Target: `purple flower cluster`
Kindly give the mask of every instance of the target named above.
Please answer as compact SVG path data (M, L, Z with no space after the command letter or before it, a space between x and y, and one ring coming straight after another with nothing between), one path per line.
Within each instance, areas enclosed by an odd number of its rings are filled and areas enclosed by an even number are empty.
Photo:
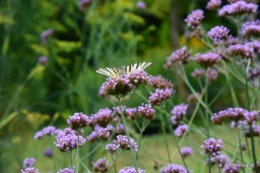
M233 55L241 56L241 58L250 59L255 59L254 50L254 48L249 44L234 44L236 45L232 45L228 46L228 48L229 52Z
M218 71L214 69L211 68L207 70L207 74L206 75L209 81L211 82L215 81L218 76Z
M114 153L120 146L120 145L112 143L106 145L105 149L111 153Z
M106 141L110 136L110 132L105 128L103 128L101 127L98 131L97 133L99 138L102 140Z
M214 43L218 44L219 43L223 40L227 39L228 37L229 29L225 28L227 27L221 26L217 26L213 27L210 31L209 30L207 34L213 41L214 39Z
M238 15L246 13L251 13L255 14L257 11L258 5L252 3L248 3L244 1L237 1L237 2L223 6L219 11L219 16L234 15Z
M195 78L199 78L205 75L205 73L206 73L204 69L194 69L194 70L191 74L191 76Z
M35 141L37 139L41 139L39 138L43 137L43 135L46 135L51 136L55 134L56 128L53 126L48 126L44 128L40 131L36 132L36 134L34 136Z
M151 85L155 88L165 89L168 88L172 88L174 87L173 83L160 75L158 76L151 77Z
M224 46L234 45L239 43L239 41L237 37L234 37L230 35L229 36L225 41L224 44L226 45Z
M182 166L181 165L173 164L168 164L168 165L161 169L160 172L161 173L188 173L189 171Z
M220 151L221 151L223 147L222 145L222 141L221 139L217 139L217 140L213 138L210 138L204 141L204 145L201 146L201 148L203 148L205 153L209 154L214 157L214 156L219 155L220 155Z
M34 158L25 158L23 162L23 168L32 167L33 167L33 166L36 161Z
M109 108L105 108L103 109L99 109L97 113L94 115L93 115L95 123L101 126L102 127L106 127L112 119L113 118L113 114L112 110L108 109Z
M95 131L93 131L90 133L91 134L86 137L89 142L94 142L98 137L98 133Z
M221 5L221 0L209 0L207 4L206 9L210 10L214 10L218 9Z
M21 170L21 173L39 173L38 169L37 169L33 167L29 167L31 168L26 168Z
M172 97L174 91L172 90L174 89L168 88L164 89L156 89L155 93L149 93L151 94L149 98L149 102L152 106L156 105L160 105L163 101L168 99Z
M134 167L126 167L121 169L120 168L119 173L136 173L136 171ZM141 170L143 169L138 168L138 173L144 173L147 171Z
M260 78L260 69L258 68L250 68L248 72L248 73L247 77L251 80L254 81L258 78Z
M204 12L202 10L198 9L196 10L195 10L190 14L189 14L185 20L184 20L187 24L189 27L193 29L198 27L201 21L204 17Z
M109 95L120 96L124 96L130 93L133 89L139 85L143 85L150 84L150 78L147 73L141 70L136 70L128 74L121 76L117 78L113 78L109 77L105 83L103 83L100 89L99 94L102 97Z
M79 0L78 4L80 12L81 11L85 11L89 4L90 4L91 0Z
M61 169L56 173L74 173L75 171L73 169L69 168L63 168L65 169Z
M181 103L183 104L176 105L171 111L172 116L170 120L171 122L174 126L178 125L186 113L187 112L188 104L187 104Z
M52 149L51 148L47 148L44 150L44 154L43 152L44 156L45 156L49 158L52 158L53 154Z
M142 10L145 10L146 9L146 5L145 2L141 1L138 1L136 5L136 7Z
M116 128L116 132L119 134L125 134L126 132L124 125L120 123L121 124L118 124ZM128 129L128 128L127 127L127 129Z
M44 66L45 65L47 65L48 59L48 57L44 56L40 56L38 59L38 63Z
M49 28L50 29L45 30L42 32L40 38L41 36L41 44L45 45L47 43L47 39L51 36L53 35L53 29Z
M75 148L77 147L78 139L79 141L79 146L81 146L85 144L86 140L85 138L84 138L80 135L78 136L74 134L66 134L68 135L63 135L58 137L57 135L56 139L56 143L55 141L54 143L58 149L62 152L70 151ZM79 140L78 138L79 136Z
M243 36L248 37L253 35L258 36L260 35L260 20L255 20L257 21L246 21L242 26L241 32Z
M90 123L89 117L86 115L82 113L75 113L71 116L70 116L68 120L67 121L67 122L71 128L71 129L75 130L83 128L89 125Z
M228 108L228 109L220 111L221 112L215 113L211 116L211 121L213 124L217 124L221 125L224 120L227 119L228 119L235 122L236 123L240 121L245 121L249 124L253 124L254 122L258 120L259 116L259 113L256 111L252 111L250 112L242 108Z
M167 63L163 66L167 69L170 69L173 65L173 64L177 62L181 63L186 64L189 62L190 53L185 46L180 49L178 49L175 51L167 58Z
M237 165L239 164L234 164L231 166L227 166L222 169L223 173L239 173L240 172L242 168Z
M191 155L192 155L193 151L192 147L185 146L180 149L181 155L185 158Z
M107 159L105 158L101 158L96 161L97 162L92 163L93 165L93 169L95 172L106 173L108 171L109 167L109 163Z
M253 123L252 128L253 136L258 136L259 138L260 134L260 126L258 125L254 125ZM244 126L244 127L243 131L245 136L247 137L251 137L251 135L250 126Z
M150 104L146 104L142 103L142 105L138 107L138 112L141 117L145 119L152 120L156 119L155 118L155 111Z
M196 93L194 94L190 94L187 99L188 102L191 103L195 103L197 100L196 96L199 97L200 97L200 93Z
M223 168L225 164L229 163L229 157L227 155L223 154L221 155L220 155L212 157L206 159L205 164L207 165L211 164L209 165L213 165L218 164L219 167Z
M130 150L130 146L131 144L131 146L133 149L133 151L137 152L138 150L138 146L134 139L133 140L130 136L130 144L129 146L128 140L127 136L119 135L117 137L116 135L116 139L115 141L114 139L112 144L119 145L119 148L127 150Z
M125 117L130 119L133 120L136 118L137 110L137 108L126 108L126 110L124 106L120 107L122 108L122 111L124 111L124 115ZM119 106L117 107L113 107L113 112L114 116L117 116L115 117L120 119L121 115L120 112L120 108Z
M199 53L195 55L194 60L195 62L199 64L205 68L210 67L214 65L221 60L221 56L219 54L212 52L207 52L209 53L201 54Z
M184 125L186 124L182 125L178 125L178 127L174 130L174 134L178 137L182 137L183 135L188 134L189 130L189 129L188 125Z

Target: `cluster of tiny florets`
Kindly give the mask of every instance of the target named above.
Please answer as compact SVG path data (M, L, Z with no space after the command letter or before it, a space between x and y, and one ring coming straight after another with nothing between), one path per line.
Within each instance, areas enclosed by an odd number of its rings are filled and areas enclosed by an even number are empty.
M188 173L188 170L183 167L183 166L175 164L168 164L168 165L161 169L160 172L161 173Z
M206 71L203 69L194 69L194 70L191 74L191 76L195 78L199 78L205 75Z
M93 115L94 117L95 123L102 127L106 127L112 119L113 118L113 114L112 110L108 109L109 108L105 108L103 109L99 109L97 113Z
M50 29L45 30L42 32L40 37L41 39L41 44L45 45L47 43L47 39L52 35L53 35L53 31L54 33L53 29L49 28Z
M54 142L54 143L58 149L62 152L70 151L71 150L75 148L77 148L77 143L80 146L84 145L86 141L87 140L80 135L78 136L74 134L66 134L68 135L64 135L62 136L56 137L56 142ZM79 139L79 144L78 142Z
M207 4L206 9L210 10L214 10L218 9L221 5L221 0L209 0Z
M171 112L172 116L170 120L171 122L174 126L178 125L186 113L187 112L188 104L181 103L183 104L177 105L171 110Z
M131 148L132 146L133 151L137 152L138 150L138 146L134 139L130 137L129 136L130 140L130 144L129 146L128 140L127 136L119 135L117 137L116 135L116 139L113 142L113 144L118 145L120 146L118 147L126 150L130 150L130 146L131 144Z
M185 46L183 47L182 48L175 51L167 58L167 61L165 65L163 66L167 69L170 69L174 63L178 62L180 63L187 64L189 61L190 53Z
M121 169L120 168L119 173L137 173L134 167L126 167ZM141 170L143 169L138 168L138 173L144 173L147 171Z
M36 161L34 158L25 158L23 162L23 168L32 167L33 167L33 166Z
M155 111L150 104L146 104L142 103L142 105L138 107L138 112L141 117L145 119L152 120L156 119L155 118Z
M213 66L214 65L221 60L221 56L219 54L212 52L207 52L209 53L201 54L200 53L195 55L194 57L194 61L202 66L206 68L209 67Z
M155 89L157 90L153 93L149 93L151 94L149 98L149 102L152 106L156 105L160 105L163 101L168 99L172 97L174 91L170 88L165 88L167 89Z
M71 116L70 116L68 120L67 121L67 122L71 128L71 129L76 130L82 128L83 128L89 125L90 121L88 116L82 113L75 113Z
M259 36L260 34L260 20L255 20L257 21L247 21L244 23L243 23L241 31L241 34L246 37L253 36L251 35L255 36Z
M188 133L189 132L189 128L188 125L184 125L186 124L182 125L178 125L178 127L174 130L174 134L178 137L182 137L183 135Z
M29 167L31 168L26 168L21 170L21 173L39 173L38 169L37 169L33 167Z
M180 151L181 155L185 158L191 155L192 155L193 151L192 147L185 146L181 148Z
M174 86L172 82L165 78L160 75L158 76L151 77L151 86L153 86L155 88L165 89L168 88L173 88L173 86Z
M44 127L41 131L36 132L35 136L34 134L34 139L39 139L45 135L51 136L55 134L56 128L53 126L46 126L48 127Z
M189 14L185 20L185 21L189 27L193 29L198 27L201 21L204 17L204 12L202 10L198 9L194 11L190 14Z
M217 26L213 27L210 31L209 30L207 34L214 42L215 43L217 44L224 40L228 38L229 29L225 28L227 27L221 26Z
M258 5L257 7L257 5L252 3L248 3L244 1L237 1L237 2L223 6L219 11L219 16L234 15L238 15L246 13L253 13L253 14L257 12Z
M207 70L207 74L206 75L209 81L211 82L215 81L218 76L218 71L214 69L211 68Z
M68 168L63 168L65 169L61 169L56 173L74 173L75 172L74 169Z
M257 136L259 137L260 135L260 126L259 125L255 125L253 124L251 128L252 128L252 132L251 134L250 126L246 125L248 126L244 126L243 133L244 131L244 134L246 137Z
M251 45L247 44L234 44L236 45L232 45L228 46L228 48L229 52L233 55L241 56L241 58L249 59L253 59L255 58L254 53L254 49Z
M105 158L101 158L96 161L97 162L92 163L93 165L93 169L95 172L106 173L108 171L109 167L109 163L107 159Z
M213 156L220 155L220 151L221 151L223 147L222 145L222 141L221 139L217 139L217 140L213 138L210 138L204 141L204 145L201 146L201 148L203 148L205 153L208 154L212 155Z

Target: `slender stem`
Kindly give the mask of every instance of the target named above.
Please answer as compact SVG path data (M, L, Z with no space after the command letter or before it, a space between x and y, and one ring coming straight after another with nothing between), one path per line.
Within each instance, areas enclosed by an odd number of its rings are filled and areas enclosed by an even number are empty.
M97 146L96 144L96 147L84 157L80 160L82 162L84 160L96 150L102 143L103 142L99 142Z
M149 123L149 122L148 120L146 124L144 120L143 122L142 127L140 130L140 134L138 142L138 150L136 154L136 159L138 159L139 150L142 138L143 133L145 129Z
M71 149L68 153L70 157L70 159L71 169L73 169L72 154L72 153Z
M241 138L239 133L239 129L237 127L237 132L239 145L240 151L241 162L244 163L244 162L243 159L244 161L243 156L241 144ZM243 166L243 173L245 173L245 170Z
M114 166L115 163L122 152L122 151L121 149L117 156L113 162L111 166L107 172L108 173L109 173ZM116 173L116 172L115 171L115 173Z
M115 159L113 154L112 152L111 157L113 164L114 172L116 173L117 172L116 167L114 163L115 163Z
M258 168L256 155L255 151L254 140L254 134L252 125L248 126L250 127L251 139L251 146L253 157L254 164L254 168L255 172L258 172Z
M49 137L49 141L50 145L49 143L51 150L52 154L52 158L53 164L54 172L58 172L55 170L57 170L56 168L56 164L54 154L53 143L50 135Z
M77 129L77 138L78 136L77 141L77 159L76 172L77 173L79 172L79 168L80 158L79 143L79 141L80 129Z

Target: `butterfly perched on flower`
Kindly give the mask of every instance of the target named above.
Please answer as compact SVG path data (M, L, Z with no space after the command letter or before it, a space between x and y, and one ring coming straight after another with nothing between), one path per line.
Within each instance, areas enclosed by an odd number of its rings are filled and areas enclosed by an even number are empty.
M98 73L110 77L114 78L118 77L128 74L131 72L135 71L136 70L143 70L150 66L153 63L151 62L139 62L141 63L136 63L131 65L119 67L111 67L101 68L95 71Z

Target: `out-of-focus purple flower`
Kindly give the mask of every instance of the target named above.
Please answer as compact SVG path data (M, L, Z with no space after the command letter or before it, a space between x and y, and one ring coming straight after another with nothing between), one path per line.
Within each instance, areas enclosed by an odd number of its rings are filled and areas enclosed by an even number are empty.
M116 128L116 132L119 134L126 134L126 131L124 125L120 123L121 124L118 124ZM128 128L127 127L127 129L128 129Z
M35 141L37 139L41 139L43 135L44 135L42 131L40 131L36 132L36 134L34 136Z
M244 23L243 23L241 31L242 35L246 37L255 36L259 36L260 34L260 20L255 20L257 21L247 21Z
M234 45L239 43L239 39L236 37L232 37L234 36L229 35L227 39L226 39L224 43L226 45L224 46Z
M258 125L254 125L253 123L252 127L253 137L258 136L259 138L260 134L260 126ZM251 133L250 126L244 126L244 127L243 131L245 136L247 137L251 137Z
M238 164L232 164L232 166L227 166L222 169L223 173L239 173L241 171L242 167L238 166Z
M171 111L172 116L170 120L171 120L171 123L175 126L179 124L183 117L186 113L187 112L188 104L185 104L183 103L175 106L174 107Z
M140 85L145 85L150 84L150 78L147 73L141 70L136 70L132 72L122 76L115 78L109 77L105 83L104 82L100 89L99 94L102 97L109 95L120 96L124 96L128 94L136 87Z
M94 116L95 122L102 127L106 127L112 119L113 117L112 110L108 109L109 108L105 108L103 109L99 109L97 113Z
M88 137L87 135L87 140L90 142L94 142L98 137L98 133L96 131L92 131L90 135Z
M145 10L146 9L146 5L145 2L141 1L138 1L136 5L136 7L142 10Z
M255 41L248 42L245 44L253 48L255 53L256 53L260 54L260 41L254 40Z
M181 165L173 164L168 164L168 165L161 169L160 172L161 173L188 173L189 171L182 166Z
M91 1L92 0L79 0L78 5L80 11L82 11L82 12L86 10Z
M258 120L259 118L259 113L256 111L252 111L250 112L246 112L243 114L246 122L251 125L252 124Z
M218 9L221 5L221 0L209 0L207 4L206 9L210 10L214 10Z
M74 173L75 171L73 169L69 168L63 168L65 169L61 169L56 173Z
M106 145L105 149L111 153L114 153L120 146L120 145L112 143Z
M119 173L136 173L136 171L134 167L126 167L121 169L120 168ZM139 168L138 169L138 173L145 173L146 171Z
M258 5L252 3L248 3L244 1L237 1L237 2L223 6L219 11L219 16L234 15L241 15L247 13L251 13L255 14L257 11Z
M185 146L180 149L181 155L185 158L191 155L192 155L193 151L192 147Z
M220 61L221 60L221 56L219 54L212 52L208 52L204 54L201 54L199 53L195 55L194 60L195 62L199 64L203 67L205 68L210 67L214 65Z
M156 105L160 105L163 101L168 99L171 98L174 92L171 88L167 88L165 89L156 89L155 93L149 93L151 94L149 98L149 102L152 106Z
M68 120L67 121L67 122L71 128L71 129L75 130L83 128L89 125L90 123L89 117L86 115L82 113L75 113L71 116L70 116Z
M204 145L203 145L200 147L204 149L204 153L209 154L214 157L214 156L219 155L220 155L220 151L221 151L223 147L222 145L222 141L221 139L217 139L217 140L214 138L210 138L204 141Z
M165 78L164 78L160 75L158 76L151 77L151 86L153 86L155 88L165 89L168 88L173 88L173 86L174 86L172 82Z
M219 43L223 40L227 39L228 37L229 29L225 28L227 27L221 26L217 26L213 27L210 31L209 30L207 34L213 41L214 39L214 43L218 44Z
M188 134L189 130L188 125L183 124L185 125L180 125L174 130L174 134L178 137L182 137L184 134Z
M55 130L57 129L53 126L50 126L43 128L42 131L44 135L48 135L51 136L55 134Z
M205 75L205 73L206 73L204 69L194 69L194 70L191 74L191 76L195 78L199 78Z
M142 118L150 120L150 121L155 119L155 111L150 104L146 104L142 103L141 106L138 107L138 112L139 114Z
M220 155L216 157L217 159L218 166L221 167L220 165L222 165L223 168L225 164L226 165L228 162L229 164L229 157L227 155L223 154L221 155Z
M247 44L241 45L243 44L237 44L235 45L230 45L228 48L228 49L232 55L242 56L241 57L241 58L248 59L255 59L254 49L251 45Z
M130 137L130 144L129 146L128 140L127 136L119 135L117 137L116 135L116 140L113 141L113 143L120 146L120 148L127 150L130 150L130 145L131 145L131 146L133 150L133 151L137 152L138 150L138 146L134 139Z
M173 65L174 63L179 62L177 63L187 64L189 61L189 59L191 51L188 51L186 47L187 46L185 46L180 49L178 49L171 54L167 59L167 61L165 65L163 66L167 69L170 69Z
M38 59L38 63L42 65L46 65L48 61L48 58L45 56L40 56Z
M77 132L69 127L67 128L63 129L65 130L57 129L55 131L56 137L54 138L59 138L60 137L68 134L77 135Z
M98 130L98 137L102 140L106 141L110 136L110 132L105 128L100 128L102 129Z
M53 29L49 28L50 29L45 30L42 32L40 38L41 36L41 44L45 45L47 43L47 39L51 36L53 35Z
M77 148L77 142L79 146L81 146L85 144L86 141L87 140L80 135L79 134L79 139L78 140L78 136L73 134L68 134L63 136L57 137L56 138L56 142L54 142L54 143L58 149L62 152L70 151L71 150L75 148ZM79 144L78 142L79 140Z
M250 68L248 72L247 76L251 81L255 81L255 80L260 78L260 69L258 68Z
M214 69L211 68L207 70L207 77L210 82L211 82L215 81L218 76L218 71Z
M194 10L191 14L190 13L184 21L186 22L189 27L193 29L197 28L204 17L204 12L202 10L198 9L196 10Z
M33 167L29 167L31 168L26 168L21 170L21 173L39 173L38 169L37 169Z
M52 149L51 148L47 148L44 150L44 154L43 152L44 156L45 156L49 158L52 158L53 154Z
M247 151L247 144L245 142L241 144L241 150L245 151L246 149Z
M109 167L109 163L107 159L105 158L101 158L96 161L97 162L92 163L93 165L93 169L95 172L106 173L108 171Z
M124 114L124 116L132 120L135 120L137 112L137 108L126 108Z
M34 158L25 158L23 162L23 168L33 167L33 166L36 161Z
M199 99L200 97L200 93L196 93L195 94L191 94L187 97L187 101L190 103L194 103L197 102L196 94Z

